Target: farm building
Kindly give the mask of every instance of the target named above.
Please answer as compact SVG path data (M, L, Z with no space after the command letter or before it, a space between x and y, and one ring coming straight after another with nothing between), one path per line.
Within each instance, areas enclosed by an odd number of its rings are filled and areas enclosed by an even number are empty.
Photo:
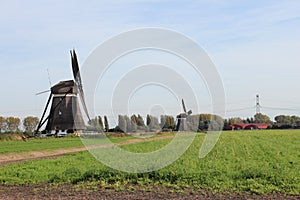
M271 127L271 124L265 124L254 123L250 124L237 124L231 125L224 127L224 130L247 130L262 129L268 129L266 128Z

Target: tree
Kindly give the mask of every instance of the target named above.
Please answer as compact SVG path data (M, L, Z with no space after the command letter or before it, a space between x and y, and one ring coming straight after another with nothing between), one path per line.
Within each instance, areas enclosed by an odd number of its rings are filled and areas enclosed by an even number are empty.
M201 131L207 131L209 127L210 122L212 119L212 115L210 114L200 114L199 117L199 121L198 130Z
M108 116L104 116L104 120L105 132L108 132L109 130L109 125L107 117Z
M5 117L0 116L0 134L2 131L6 131L7 130L7 126L6 119Z
M134 132L137 130L137 117L134 113L131 117L131 131Z
M208 129L207 122L203 121L202 122L199 118L198 131L204 131Z
M156 131L160 129L159 123L157 118L148 114L146 119L146 123L149 131Z
M224 121L222 117L217 115L212 115L212 119L210 123L210 131L218 131L222 130L224 125Z
M144 129L145 125L144 121L141 115L138 114L137 121L137 125L139 129Z
M175 130L175 121L173 116L165 115L161 115L161 128L166 131L167 129L167 131L171 130Z
M101 116L98 116L98 125L101 132L105 131L104 130L103 120L102 120Z
M278 127L287 128L291 127L292 123L291 117L290 116L280 115L278 116L277 116L274 118L276 122L276 124Z
M227 119L224 119L224 127L228 126L229 124Z
M90 126L89 125L88 130L92 131L96 131L99 132L103 131L103 124L102 120L100 116L96 117L95 118L88 121L88 123Z
M279 115L274 118L276 122L275 126L279 128L296 128L300 126L300 117L296 116L280 115Z
M174 130L175 128L175 121L173 116L167 116L167 118L168 128Z
M198 115L188 115L186 121L187 119L187 129L188 131L192 131L197 132L199 127L199 120L200 116ZM179 128L179 124L177 124L177 129Z
M126 124L126 132L131 132L132 130L131 122L130 118L126 115L124 117Z
M7 127L10 132L14 132L17 131L20 124L20 120L21 121L19 118L15 117L9 117L7 118L6 119Z
M150 126L151 120L151 118L149 114L147 114L146 121L146 125L149 126Z
M294 127L299 127L300 125L300 117L296 116L291 116L291 120L293 128Z
M39 121L39 118L37 117L29 116L25 118L24 118L23 122L23 126L24 126L26 132L28 132L32 133L37 125L38 125Z
M127 126L125 119L125 117L121 115L119 115L118 118L118 125L121 131L125 133L126 131L127 133L127 129L126 124Z
M272 123L270 119L267 115L260 113L258 113L254 115L254 122L257 123L265 123L267 124Z
M88 123L91 127L95 127L97 122L96 121L95 117L94 119L90 119L88 122Z
M149 117L151 117L150 130L151 131L156 131L160 130L159 122L157 117L151 116Z
M161 115L160 118L160 126L162 130L166 125L166 115Z
M230 124L228 125L240 124L244 123L242 119L238 117L234 117L236 118L229 118L228 123Z

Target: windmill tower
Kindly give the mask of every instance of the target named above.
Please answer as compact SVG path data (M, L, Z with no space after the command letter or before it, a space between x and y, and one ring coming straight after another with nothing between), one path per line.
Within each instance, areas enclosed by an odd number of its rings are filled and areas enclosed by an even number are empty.
M187 113L185 105L183 98L182 100L182 104L184 113L180 113L176 118L177 118L177 125L176 129L179 131L186 131L188 130L187 123L187 117L192 114L192 112L190 109Z
M90 120L84 97L84 95L77 57L74 49L71 53L72 70L73 72L74 80L61 81L50 88L50 94L40 121L37 127L36 134L42 126L47 122L45 130L47 133L60 131L66 131L72 133L80 131L86 129L82 115L80 110L78 96L79 96L81 103L85 113ZM44 119L47 110L52 98L52 101L50 111L48 116Z

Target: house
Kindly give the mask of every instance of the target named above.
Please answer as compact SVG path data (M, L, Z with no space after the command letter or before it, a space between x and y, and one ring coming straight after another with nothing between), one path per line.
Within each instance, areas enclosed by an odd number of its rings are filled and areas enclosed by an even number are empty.
M264 129L268 129L266 128L271 127L271 124L253 123L251 124L237 124L231 125L224 127L224 130L247 130Z

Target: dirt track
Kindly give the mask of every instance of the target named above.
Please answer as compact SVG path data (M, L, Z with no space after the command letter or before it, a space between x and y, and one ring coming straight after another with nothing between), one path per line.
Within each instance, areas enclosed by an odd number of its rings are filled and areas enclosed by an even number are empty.
M51 150L33 151L17 153L1 154L0 155L0 166L18 162L22 162L30 160L36 160L40 159L53 158L57 157L62 156L68 153L72 153L84 151L88 150L84 147L79 147L81 148L77 148L57 149ZM91 148L103 148L108 147L113 145L120 146L124 145L129 144L139 143L149 141L167 139L175 137L173 136L163 136L159 137L143 139L133 139L120 142L113 144L108 144L98 145Z
M205 191L198 192L188 191L181 193L177 192L173 192L167 189L162 189L158 187L150 190L140 190L138 189L134 191L114 191L111 189L106 189L98 187L92 190L84 189L86 190L79 189L75 189L73 185L69 184L56 186L46 185L22 186L0 186L0 199L2 200L25 199L23 200L46 199L91 199L135 199L139 200L154 199L206 199L210 200L217 199L226 200L224 199L247 200L262 199L266 200L277 199L282 199L293 200L300 199L300 196L295 196L279 194L258 195L254 194L237 194L231 193L217 194L213 194L209 192Z

